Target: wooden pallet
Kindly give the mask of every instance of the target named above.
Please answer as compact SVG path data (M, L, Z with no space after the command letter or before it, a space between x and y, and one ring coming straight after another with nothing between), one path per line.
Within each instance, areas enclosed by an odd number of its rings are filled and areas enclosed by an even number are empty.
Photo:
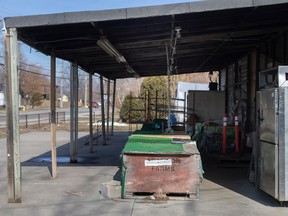
M151 200L158 201L177 200L187 200L191 201L195 200L199 200L199 188L196 193L191 193L187 194L183 193L173 193L163 194L159 194L148 192L138 192L134 193L130 192L126 192L125 197L125 198L130 199L136 199Z

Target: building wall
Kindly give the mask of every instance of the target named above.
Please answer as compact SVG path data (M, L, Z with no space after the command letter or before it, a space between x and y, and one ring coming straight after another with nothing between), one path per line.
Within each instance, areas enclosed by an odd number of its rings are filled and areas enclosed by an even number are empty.
M225 93L222 91L207 91L189 90L188 93L187 106L192 112L187 114L195 114L197 117L197 121L200 122L213 122L220 123L222 120L224 115L225 109Z
M246 132L256 131L256 116L257 112L256 107L256 93L258 89L258 76L260 71L275 67L279 65L284 65L288 63L287 51L288 37L286 31L274 38L274 39L261 44L253 50L240 58L236 62L230 63L227 67L220 70L221 77L220 78L220 89L226 92L226 112L230 118L230 123L232 123L234 114L238 114L243 128Z
M184 122L184 115L183 111L185 106L187 107L187 100L186 99L188 95L188 91L191 90L204 90L208 91L209 89L209 84L207 83L194 83L182 82L178 82L177 85L176 98L175 102L176 110L179 112L175 115L177 115L177 121L180 122ZM192 111L188 109L187 110L188 117L190 113L191 114ZM186 104L184 104L185 102Z
M0 106L5 106L6 105L5 102L5 96L3 92L0 92Z

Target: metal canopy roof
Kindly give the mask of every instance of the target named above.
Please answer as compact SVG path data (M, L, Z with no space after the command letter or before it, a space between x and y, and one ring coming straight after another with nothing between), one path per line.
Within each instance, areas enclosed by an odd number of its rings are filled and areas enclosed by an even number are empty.
M127 72L125 64L121 64L111 57L97 45L97 39L106 38L123 55L131 67L142 77L146 76L163 75L167 74L166 45L170 43L175 27L181 27L181 37L177 42L177 48L175 58L176 74L189 73L222 69L242 55L257 47L262 43L276 36L286 30L288 22L288 0L210 0L196 2L147 7L114 10L79 12L43 15L5 18L6 28L16 27L18 32L18 39L49 56L53 51L57 57L70 61L76 61L80 67L86 71L100 74L111 79L134 77L133 74Z

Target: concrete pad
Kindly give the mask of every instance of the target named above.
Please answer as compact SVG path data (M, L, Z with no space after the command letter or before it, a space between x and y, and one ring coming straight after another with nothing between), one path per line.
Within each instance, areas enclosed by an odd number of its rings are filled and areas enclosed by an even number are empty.
M203 164L205 179L200 187L200 199L196 201L164 201L137 199L129 199L125 200L119 199L105 200L100 193L102 184L115 180L119 180L120 155L129 133L117 133L108 140L108 145L104 146L100 144L94 146L95 152L89 153L89 146L84 144L87 140L86 133L79 133L79 156L87 159L86 162L76 164L64 163L58 163L58 175L56 179L52 179L50 173L51 164L44 162L36 162L30 159L50 155L50 132L35 132L21 135L22 187L22 203L14 204L7 204L6 143L5 139L0 139L0 215L17 215L26 216L37 215L46 216L65 215L70 216L89 215L103 215L108 216L130 215L134 216L153 215L181 216L192 215L198 216L203 215L223 216L238 215L269 216L274 215L281 216L288 215L288 208L281 207L277 201L263 192L258 190L247 179L247 168L228 168L218 167L216 162L210 158L204 158ZM69 141L70 137L68 132L57 132L57 153L62 156L69 155Z

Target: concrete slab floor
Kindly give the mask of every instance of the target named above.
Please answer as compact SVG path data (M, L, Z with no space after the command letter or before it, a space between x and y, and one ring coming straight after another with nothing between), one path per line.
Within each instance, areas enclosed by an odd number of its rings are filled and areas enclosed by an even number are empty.
M78 146L79 158L84 158L76 164L71 164L64 161L58 163L58 175L56 179L50 179L50 163L45 160L35 160L41 158L47 158L50 154L50 132L34 132L21 135L22 187L22 203L15 204L7 203L6 143L5 139L0 139L0 216L7 216L19 215L24 216L39 215L43 216L74 215L103 215L108 216L131 215L135 216L150 215L165 215L169 216L190 215L203 216L211 215L215 216L246 215L261 216L270 215L284 216L288 215L288 208L282 207L274 199L263 192L256 189L247 179L248 167L232 168L219 167L215 161L210 158L203 161L205 179L201 185L199 201L154 201L139 199L127 199L105 200L99 192L101 183L107 182L113 179L119 179L120 155L127 139L128 133L117 133L109 138L107 147L100 144L94 146L94 152L89 154L89 146L85 145L88 139L86 133L79 132L79 142ZM69 140L70 136L68 132L57 132L57 150L58 156L69 156Z

